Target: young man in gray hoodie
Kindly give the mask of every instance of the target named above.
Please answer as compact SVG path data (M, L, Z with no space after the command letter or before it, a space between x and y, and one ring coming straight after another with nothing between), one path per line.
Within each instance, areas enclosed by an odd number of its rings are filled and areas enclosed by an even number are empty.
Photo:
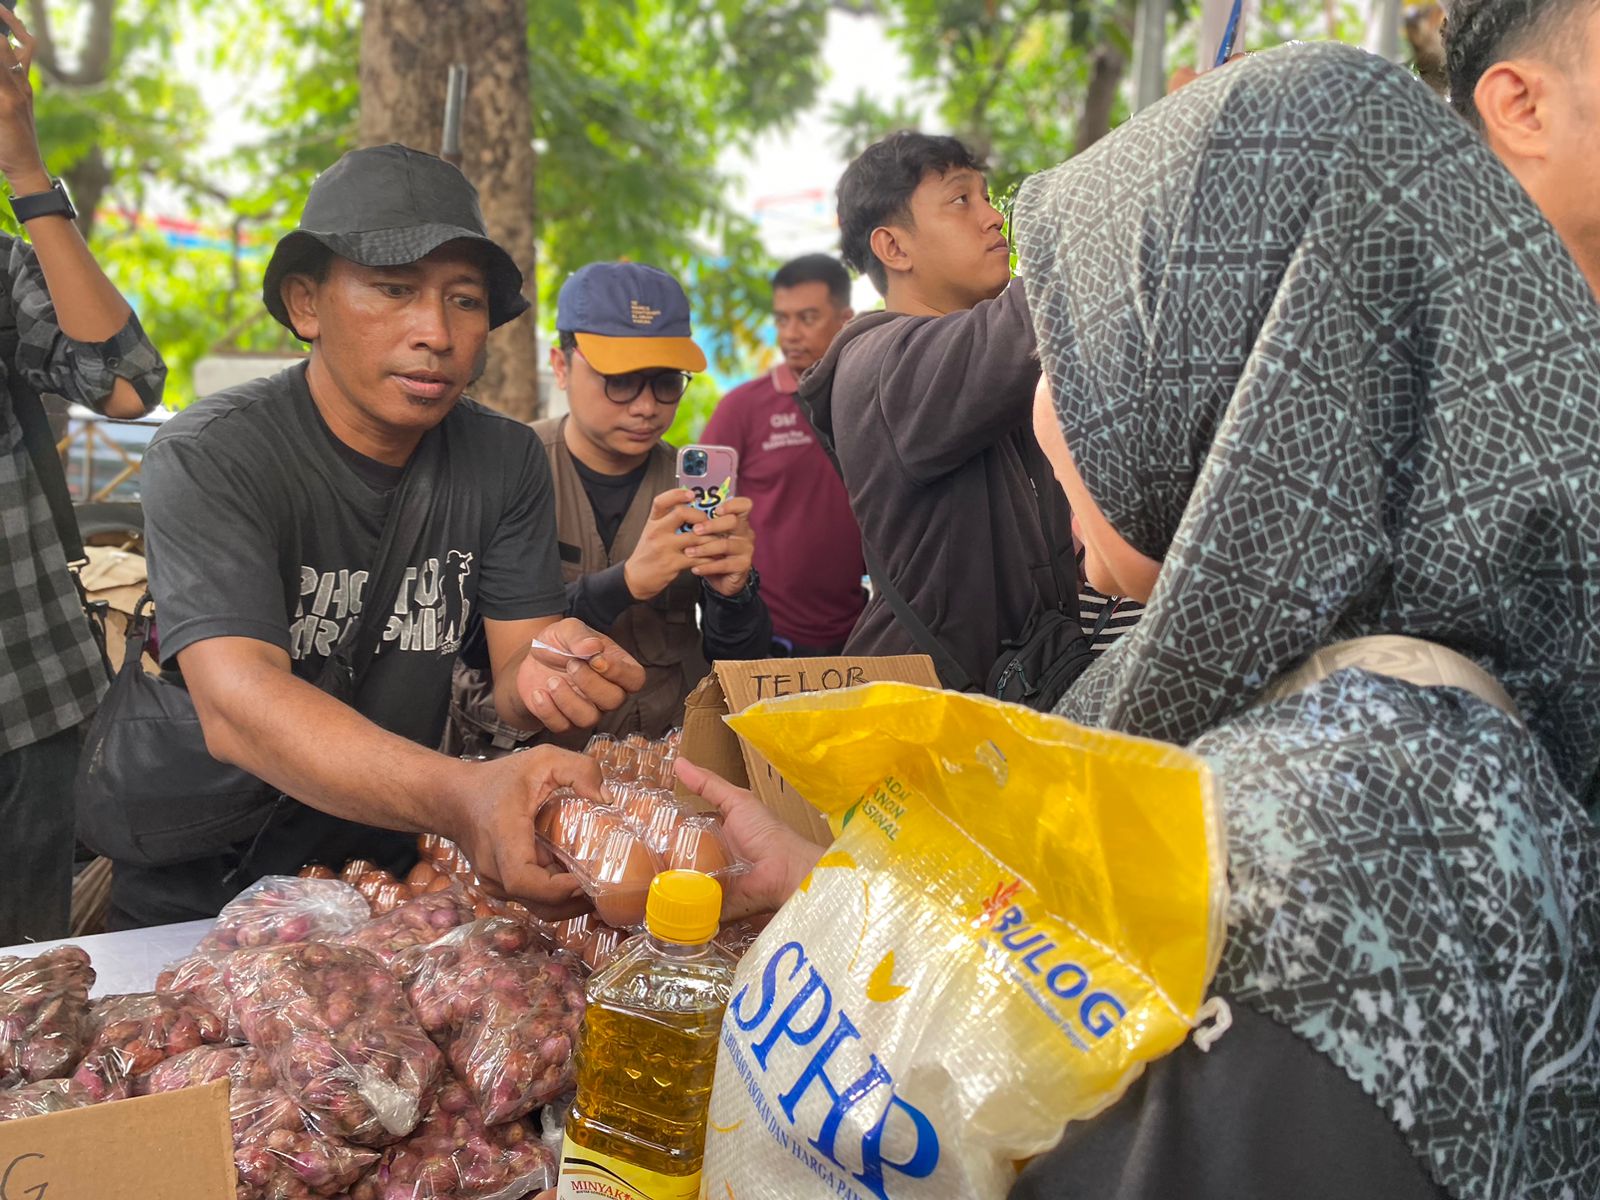
M846 327L801 384L800 399L821 435L833 443L868 552L947 656L934 655L946 687L983 689L1008 640L1018 638L1035 614L1056 607L1076 612L1077 570L1068 509L1031 431L1032 396L1040 372L1022 282L1012 280L1003 218L991 203L980 164L957 139L903 131L870 146L847 169L837 189L843 259L869 276L885 299L886 311L859 318ZM850 654L882 655L924 652L928 647L893 613L881 580L845 650Z

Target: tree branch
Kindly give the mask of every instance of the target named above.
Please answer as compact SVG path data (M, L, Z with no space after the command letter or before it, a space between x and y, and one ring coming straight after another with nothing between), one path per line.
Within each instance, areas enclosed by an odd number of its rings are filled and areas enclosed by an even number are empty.
M1040 13L1043 0L1039 0L1014 20L1009 36L990 64L989 77L975 100L971 114L971 119L974 126L981 124L988 105L1006 76L1006 70L1011 55L1027 29L1029 22Z
M35 39L35 60L46 75L59 82L62 78L46 0L32 0L29 6L29 27Z
M45 3L41 0L35 0L29 6L31 31L36 39L36 60L47 74L61 84L77 87L95 86L106 82L111 64L116 0L91 0L87 14L88 32L77 71L68 71L63 68Z

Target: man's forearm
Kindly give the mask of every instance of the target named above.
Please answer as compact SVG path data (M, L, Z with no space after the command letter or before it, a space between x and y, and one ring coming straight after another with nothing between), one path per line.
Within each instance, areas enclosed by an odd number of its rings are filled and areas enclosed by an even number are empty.
M47 216L28 221L25 230L46 280L61 331L76 341L93 343L107 341L123 329L132 309L95 260L74 223L64 216ZM8 180L17 195L27 195L51 190L51 178L42 170Z
M448 831L467 765L383 730L348 706L275 665L250 665L231 674L228 684L194 697L211 754L244 769L305 804L348 820L390 829L419 832Z

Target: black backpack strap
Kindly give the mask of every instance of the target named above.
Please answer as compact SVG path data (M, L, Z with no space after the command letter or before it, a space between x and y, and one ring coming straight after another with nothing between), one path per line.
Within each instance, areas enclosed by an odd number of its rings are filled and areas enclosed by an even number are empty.
M893 584L886 566L878 559L872 545L863 536L862 549L866 566L876 589L881 593L897 620L910 634L920 649L930 657L941 681L950 689L963 692L978 691L970 677L945 645L917 615L905 598Z
M897 620L917 645L933 662L937 675L948 689L963 692L975 692L980 690L948 648L917 614L894 584L888 570L863 531L862 548L864 561L876 591L881 594ZM809 406L803 403L798 405L842 483L844 476L833 442L813 421Z

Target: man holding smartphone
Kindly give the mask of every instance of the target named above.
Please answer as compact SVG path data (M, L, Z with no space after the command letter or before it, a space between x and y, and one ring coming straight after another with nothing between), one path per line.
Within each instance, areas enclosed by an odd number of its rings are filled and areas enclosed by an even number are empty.
M755 541L748 522L753 502L734 491L710 520L679 481L677 452L663 440L694 372L705 370L706 358L692 337L689 300L672 275L641 263L591 263L569 277L558 296L558 346L551 351L551 367L569 402L569 415L536 423L553 480L561 566L566 586L566 614L610 635L645 667L645 685L599 723L599 731L658 736L681 721L685 697L709 670L709 660L766 658L771 647L771 620L752 563ZM454 750L491 753L517 740L484 705L478 648L469 642L457 677ZM725 469L710 483L721 485Z

